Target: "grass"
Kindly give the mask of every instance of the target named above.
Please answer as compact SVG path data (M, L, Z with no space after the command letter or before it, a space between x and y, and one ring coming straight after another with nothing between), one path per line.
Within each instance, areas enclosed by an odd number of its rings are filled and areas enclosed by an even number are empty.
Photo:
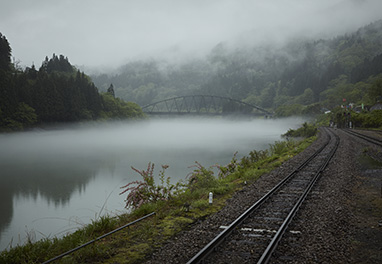
M193 175L191 175L188 182L171 195L169 195L167 200L159 199L155 201L141 204L135 208L128 214L120 215L116 217L108 216L103 216L85 227L60 239L44 239L34 243L30 242L25 245L12 248L0 253L0 263L41 263L121 226L152 212L156 212L155 215L109 236L75 252L55 262L56 263L140 263L146 259L167 240L183 229L189 228L195 221L203 219L220 210L225 206L227 200L237 191L247 184L253 183L262 175L269 172L310 145L315 140L314 136L301 141L279 141L270 146L270 150L262 151L253 151L239 162L234 156L231 163L220 169L225 173L218 176L211 175L212 170L197 164ZM214 197L212 205L208 202L209 191L213 193Z

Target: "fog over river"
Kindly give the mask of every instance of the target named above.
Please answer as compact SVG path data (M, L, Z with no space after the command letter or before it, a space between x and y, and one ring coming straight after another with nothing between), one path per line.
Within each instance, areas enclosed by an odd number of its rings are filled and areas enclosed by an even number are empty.
M253 150L267 149L272 142L281 139L280 135L289 129L298 127L303 121L302 119L265 120L261 119L244 120L240 121L218 118L156 119L135 122L124 122L81 125L45 131L35 131L0 135L0 250L25 241L28 236L35 240L47 237L61 236L78 228L105 214L113 215L124 212L124 196L119 195L120 187L141 177L130 168L146 169L149 161L157 165L153 175L158 176L162 164L170 165L165 174L174 182L184 179L194 168L189 168L197 161L207 167L217 164L224 165L230 161L237 150L239 159Z

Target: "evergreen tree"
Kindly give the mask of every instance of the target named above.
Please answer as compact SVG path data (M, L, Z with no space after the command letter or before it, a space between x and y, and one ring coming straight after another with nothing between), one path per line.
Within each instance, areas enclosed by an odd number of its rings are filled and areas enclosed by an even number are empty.
M7 71L8 71L12 68L10 68L11 64L11 48L8 41L5 36L3 36L0 32L0 70Z
M17 100L12 75L10 71L11 67L10 68L11 62L10 58L11 56L11 49L9 44L5 36L0 33L0 123L7 124L10 120L10 118L17 109Z
M58 56L55 54L53 54L52 59L48 60L48 59L46 56L44 63L43 61L42 67L45 71L49 73L56 72L61 72L72 73L74 72L74 68L73 67L68 60L68 58L63 56L63 55Z
M108 94L109 92L115 99L115 93L114 88L112 83L107 90Z

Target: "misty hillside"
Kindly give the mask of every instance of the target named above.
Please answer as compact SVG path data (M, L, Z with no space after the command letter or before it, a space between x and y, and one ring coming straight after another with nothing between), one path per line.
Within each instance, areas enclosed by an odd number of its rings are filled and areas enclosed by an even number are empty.
M354 32L331 39L304 40L296 39L289 42L280 47L258 47L235 49L224 43L217 44L203 60L190 60L180 64L151 60L131 62L121 67L115 73L90 76L99 89L104 91L113 83L117 96L125 100L136 102L142 106L158 100L180 95L195 94L224 95L266 108L275 109L289 105L298 105L297 109L301 109L305 106L320 103L320 107L330 108L341 103L343 98L352 103L367 103L372 104L376 98L371 98L367 92L369 86L381 79L382 67L382 19Z

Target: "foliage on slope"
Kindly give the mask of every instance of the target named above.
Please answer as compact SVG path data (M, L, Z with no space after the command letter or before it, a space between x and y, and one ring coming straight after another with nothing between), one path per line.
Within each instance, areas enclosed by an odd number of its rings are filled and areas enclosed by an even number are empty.
M382 79L382 20L361 28L355 32L329 39L307 40L299 39L291 41L280 47L273 46L231 49L223 43L218 44L204 59L186 61L178 65L151 60L131 62L120 68L118 72L112 75L105 74L92 77L99 88L106 90L109 83L116 84L116 94L122 98L131 98L139 104L144 105L158 100L180 95L197 94L223 95L244 101L265 108L275 109L281 116L297 114L314 114L325 108L329 109L341 104L343 99L347 99L347 103L362 104L372 104L382 96L379 92L375 97L369 91L374 82Z

